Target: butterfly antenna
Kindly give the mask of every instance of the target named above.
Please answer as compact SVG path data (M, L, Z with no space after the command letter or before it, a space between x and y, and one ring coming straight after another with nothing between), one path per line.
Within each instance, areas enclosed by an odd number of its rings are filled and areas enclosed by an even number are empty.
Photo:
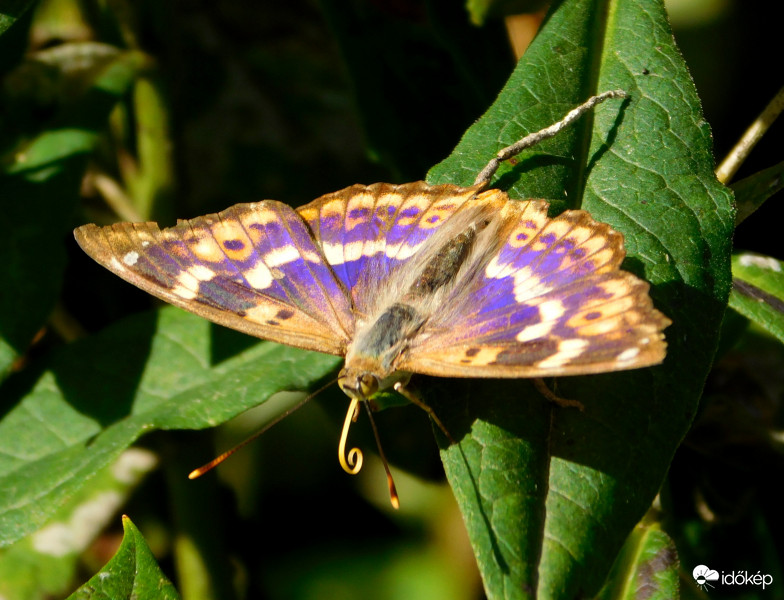
M561 120L537 132L531 133L513 144L500 150L479 173L475 180L474 185L488 183L503 161L507 160L528 148L535 145L544 140L554 136L588 112L596 105L610 98L625 98L629 95L624 90L612 90L592 97L566 114Z
M202 476L222 463L238 451L257 439L278 423L296 411L328 387L335 383L337 379L329 382L311 394L307 396L301 401L278 416L249 437L204 465L190 472L188 478L192 480Z
M371 409L368 403L366 401L365 405L380 457L382 461L386 475L389 491L391 504L394 509L399 509L400 503L396 488L386 457L383 450L377 428L373 418Z

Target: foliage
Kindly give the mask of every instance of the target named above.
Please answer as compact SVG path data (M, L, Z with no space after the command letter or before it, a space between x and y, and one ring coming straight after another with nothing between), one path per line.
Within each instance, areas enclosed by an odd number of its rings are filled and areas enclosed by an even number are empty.
M397 13L324 0L320 6L221 8L185 15L170 3L98 3L51 0L41 3L7 2L0 20L3 83L0 251L4 289L0 304L0 566L0 595L6 598L64 597L95 573L73 597L178 597L165 572L183 597L427 597L488 598L658 597L693 596L692 567L704 564L771 573L781 581L780 539L769 531L774 508L766 485L749 477L740 491L716 485L722 471L780 470L780 381L784 324L780 260L731 250L735 218L731 192L714 179L711 135L694 85L659 0L566 0L554 3L532 45L514 68L496 16L514 3L472 2L473 27L462 8L447 2L411 3ZM186 473L259 425L289 411L303 396L333 379L339 359L248 339L170 307L161 307L90 262L71 241L70 230L83 223L191 217L264 195L298 204L358 181L419 179L427 171L427 181L468 184L496 150L551 123L592 93L623 88L630 98L607 102L572 127L501 167L493 183L515 198L547 197L554 212L581 207L625 235L626 268L649 281L654 302L670 319L667 361L652 369L558 380L556 392L584 403L584 412L553 407L527 382L420 380L423 392L458 443L434 445L425 416L412 406L379 412L379 428L395 470L403 507L397 514L387 506L379 466L371 459L357 480L337 470L334 451L343 399L333 386L211 475L189 483ZM778 184L779 165L738 182L745 228L756 221ZM158 457L126 477L129 445L138 443ZM117 527L98 534L121 505L145 536L125 517L122 544ZM746 554L725 541L746 522ZM357 445L369 447L373 436L356 428Z

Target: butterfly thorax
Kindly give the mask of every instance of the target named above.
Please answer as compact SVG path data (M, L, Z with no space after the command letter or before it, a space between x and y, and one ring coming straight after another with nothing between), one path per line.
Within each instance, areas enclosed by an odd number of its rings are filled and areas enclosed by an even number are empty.
M408 376L399 376L394 366L396 361L405 351L409 340L414 337L426 319L413 306L395 302L379 316L369 327L356 337L354 343L349 347L344 368L339 375L338 383L342 390L352 398L358 396L362 399L367 399L376 392L390 387L398 381Z
M406 382L411 374L398 371L396 365L405 355L411 340L420 334L438 303L433 301L454 287L467 263L478 234L487 226L487 221L480 220L472 223L460 231L455 231L451 237L439 237L436 244L426 255L427 259L419 263L415 269L391 275L386 285L387 291L371 318L359 321L355 337L347 351L345 368L340 373L338 382L342 390L352 398L366 399L377 392L391 387L398 382Z

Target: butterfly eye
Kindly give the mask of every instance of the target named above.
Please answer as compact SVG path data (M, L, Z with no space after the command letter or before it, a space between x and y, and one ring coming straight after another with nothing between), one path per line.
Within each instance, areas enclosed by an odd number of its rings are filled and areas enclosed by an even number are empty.
M368 373L363 373L358 379L358 381L360 392L363 398L367 399L377 392L379 387L379 382L377 377Z
M379 388L379 380L375 375L368 373L357 374L356 372L352 373L345 369L339 374L338 381L338 385L345 394L351 398L357 398L361 400L365 400L377 392Z

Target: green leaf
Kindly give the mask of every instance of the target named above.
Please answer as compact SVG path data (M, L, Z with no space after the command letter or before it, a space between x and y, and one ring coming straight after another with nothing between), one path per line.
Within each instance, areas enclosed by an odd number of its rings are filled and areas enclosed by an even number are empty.
M271 395L282 390L306 390L333 370L340 360L335 357L296 350L271 343L259 343L243 351L248 337L236 333L223 351L213 343L212 324L171 306L157 312L135 316L104 330L100 334L65 347L52 359L50 368L31 383L19 376L8 381L9 397L15 388L19 396L15 407L0 422L0 547L12 542L45 523L57 508L89 479L143 434L156 429L203 429L224 422L247 409L265 402ZM214 356L231 355L228 359L216 362Z
M759 325L784 343L784 263L774 258L750 253L739 253L732 257L733 286L729 303L733 309Z
M672 37L661 1L607 2L576 0L558 3L494 105L466 134L452 155L429 172L428 182L468 185L497 150L552 123L592 94L614 89L625 89L630 98L605 102L571 128L533 148L500 169L492 183L516 198L548 198L553 214L568 208L582 208L624 234L627 253L624 268L650 281L654 304L674 322L665 332L669 355L661 367L606 375L559 379L557 395L585 403L585 413L552 407L526 383L461 385L453 397L430 400L459 444L442 452L450 484L455 488L490 598L569 598L598 592L626 536L647 510L694 415L716 347L719 328L730 288L730 250L734 219L731 193L714 178L710 131L701 114L696 91Z
M123 53L92 75L76 107L63 113L52 126L16 148L8 159L10 163L0 174L0 197L5 217L0 220L0 252L3 286L14 293L0 294L0 379L8 373L14 360L25 352L33 337L45 324L59 294L66 260L65 240L70 238L71 218L79 199L79 187L86 165L86 157L93 149L111 109L126 90L143 61L138 53Z
M172 584L162 572L142 535L127 516L123 518L124 537L122 543L114 557L106 564L104 568L70 596L70 600L114 600L142 598L159 600L168 599L174 600L181 598Z
M658 523L647 523L643 522L634 529L625 543L612 572L610 580L612 584L604 588L596 600L634 600L642 597L654 600L672 600L679 597L679 563L674 542L660 527Z
M17 600L51 597L61 597L73 587L74 579L81 565L80 558L110 521L115 518L122 505L139 482L157 463L156 457L150 451L133 448L125 451L116 461L104 468L62 506L44 528L6 548L0 549L0 597Z
M65 156L41 170L23 175L0 175L0 197L3 207L4 217L0 221L0 256L3 262L0 270L4 287L9 293L0 294L0 337L5 350L0 353L0 379L7 375L14 361L24 353L34 336L44 325L59 295L66 258L64 241L70 229L70 216L78 200L78 185L85 162L78 156ZM64 144L72 141L60 138Z
M0 35L4 33L11 26L34 4L34 0L3 0L0 10Z
M736 182L731 185L735 195L737 209L736 224L737 226L762 206L765 201L774 194L784 188L784 160L776 165Z

